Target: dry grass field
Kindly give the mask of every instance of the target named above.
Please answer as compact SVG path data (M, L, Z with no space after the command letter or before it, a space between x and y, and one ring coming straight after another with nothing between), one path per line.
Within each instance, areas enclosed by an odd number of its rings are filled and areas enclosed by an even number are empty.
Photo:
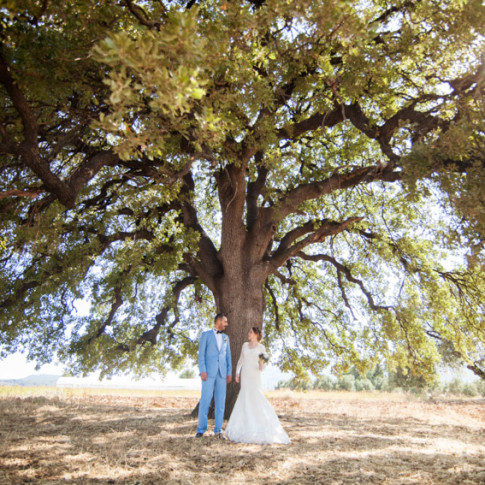
M188 415L197 402L197 393L133 392L40 389L0 388L0 484L110 484L137 485L160 484L262 484L266 485L327 484L355 484L458 485L485 484L485 399L421 400L400 395L309 392L304 394L278 391L268 395L292 441L290 446L277 445L269 446L236 444L216 439L208 434L201 439L194 439L196 420Z

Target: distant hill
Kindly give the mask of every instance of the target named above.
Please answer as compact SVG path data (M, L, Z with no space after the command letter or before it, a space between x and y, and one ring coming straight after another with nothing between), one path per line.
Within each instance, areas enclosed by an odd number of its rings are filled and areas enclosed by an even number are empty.
M0 379L0 386L55 386L60 375L45 374L40 374L36 375L31 375L21 379Z

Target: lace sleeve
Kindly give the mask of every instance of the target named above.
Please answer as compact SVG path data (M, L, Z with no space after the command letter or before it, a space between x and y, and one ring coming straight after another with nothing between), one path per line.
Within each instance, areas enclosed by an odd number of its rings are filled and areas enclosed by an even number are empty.
M246 343L244 343L242 348L240 356L237 365L236 370L236 374L239 378L241 370L243 362L244 357L244 353L246 345Z

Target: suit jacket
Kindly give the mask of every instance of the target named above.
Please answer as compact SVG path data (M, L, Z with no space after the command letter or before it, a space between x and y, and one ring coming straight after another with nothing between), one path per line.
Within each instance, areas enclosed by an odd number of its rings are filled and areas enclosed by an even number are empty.
M232 369L230 345L229 338L226 334L222 334L223 339L221 349L218 349L216 337L212 329L207 331L203 332L199 343L198 359L199 369L200 373L206 372L209 377L216 377L219 371L222 377L225 377L232 374Z

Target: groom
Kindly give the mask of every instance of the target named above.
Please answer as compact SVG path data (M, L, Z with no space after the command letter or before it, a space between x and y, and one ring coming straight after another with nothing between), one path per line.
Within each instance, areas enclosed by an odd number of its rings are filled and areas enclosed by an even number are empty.
M198 424L196 437L202 437L207 429L208 412L212 397L214 397L215 407L215 425L214 432L215 436L222 438L222 426L224 414L226 391L226 385L232 381L232 375L231 354L229 341L229 337L223 333L228 324L226 314L220 313L215 316L215 328L202 333L199 345L198 359L201 381L202 379L202 392L199 405Z

